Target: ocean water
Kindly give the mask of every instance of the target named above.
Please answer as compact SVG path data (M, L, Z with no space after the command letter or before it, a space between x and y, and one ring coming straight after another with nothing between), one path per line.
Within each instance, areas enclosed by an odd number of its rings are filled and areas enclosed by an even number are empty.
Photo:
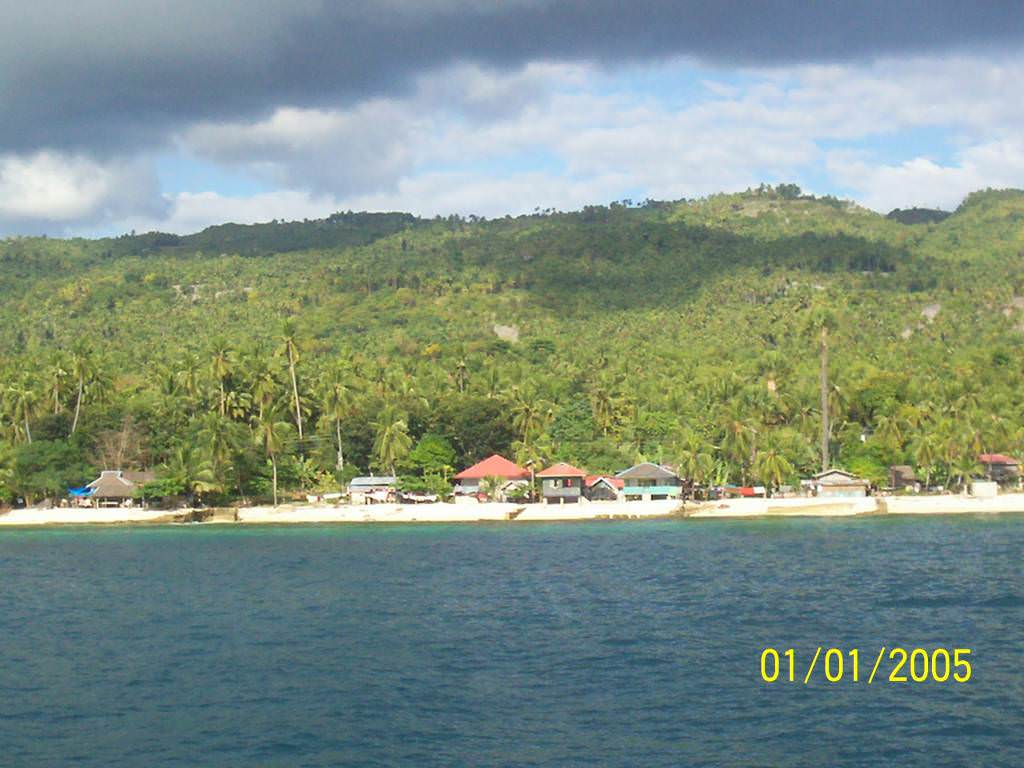
M631 522L563 524L258 527L202 526L3 531L0 536L0 766L27 766L865 766L1024 765L1024 516L897 519ZM880 647L970 647L973 676L969 683L828 683L819 671L810 683L763 683L759 656L764 647L795 648L804 667L817 646L860 649L868 669Z

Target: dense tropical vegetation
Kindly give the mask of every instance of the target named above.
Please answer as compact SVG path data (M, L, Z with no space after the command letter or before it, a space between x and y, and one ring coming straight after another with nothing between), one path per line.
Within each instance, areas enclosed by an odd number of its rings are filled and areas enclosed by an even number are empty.
M37 500L88 480L101 468L159 468L153 494L202 495L206 500L267 499L296 490L332 489L352 475L372 470L400 473L409 488L443 489L453 471L494 451L540 464L563 459L600 472L620 469L644 458L672 464L698 483L757 482L776 487L821 468L821 350L827 342L828 461L883 483L889 464L911 464L930 482L958 483L977 473L979 452L1024 450L1024 192L976 192L951 216L915 210L886 218L837 199L805 197L793 184L692 201L630 203L493 220L343 213L321 221L217 226L186 238L156 233L99 240L14 238L0 243L0 498Z

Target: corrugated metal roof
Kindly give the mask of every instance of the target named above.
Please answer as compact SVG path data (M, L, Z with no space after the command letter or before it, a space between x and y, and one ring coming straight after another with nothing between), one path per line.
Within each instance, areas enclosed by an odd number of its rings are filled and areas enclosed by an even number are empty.
M639 479L652 479L656 480L675 479L679 479L678 475L666 467L649 462L643 462L616 474L616 478L628 479L632 480Z
M361 488L384 487L396 484L396 477L392 476L365 476L363 477L355 477L349 483L349 488Z

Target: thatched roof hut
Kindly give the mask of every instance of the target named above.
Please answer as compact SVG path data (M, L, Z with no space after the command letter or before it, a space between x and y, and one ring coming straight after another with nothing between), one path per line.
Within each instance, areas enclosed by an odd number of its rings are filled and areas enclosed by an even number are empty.
M85 486L92 491L90 497L97 500L121 500L133 498L136 490L155 479L154 472L138 471L104 470L98 478Z

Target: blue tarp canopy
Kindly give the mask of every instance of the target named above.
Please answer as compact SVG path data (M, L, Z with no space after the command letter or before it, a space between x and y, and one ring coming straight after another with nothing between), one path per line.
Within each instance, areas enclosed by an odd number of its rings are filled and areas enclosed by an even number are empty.
M94 493L94 489L90 488L86 486L87 487L75 488L69 488L69 495L76 497L86 497L90 496Z

